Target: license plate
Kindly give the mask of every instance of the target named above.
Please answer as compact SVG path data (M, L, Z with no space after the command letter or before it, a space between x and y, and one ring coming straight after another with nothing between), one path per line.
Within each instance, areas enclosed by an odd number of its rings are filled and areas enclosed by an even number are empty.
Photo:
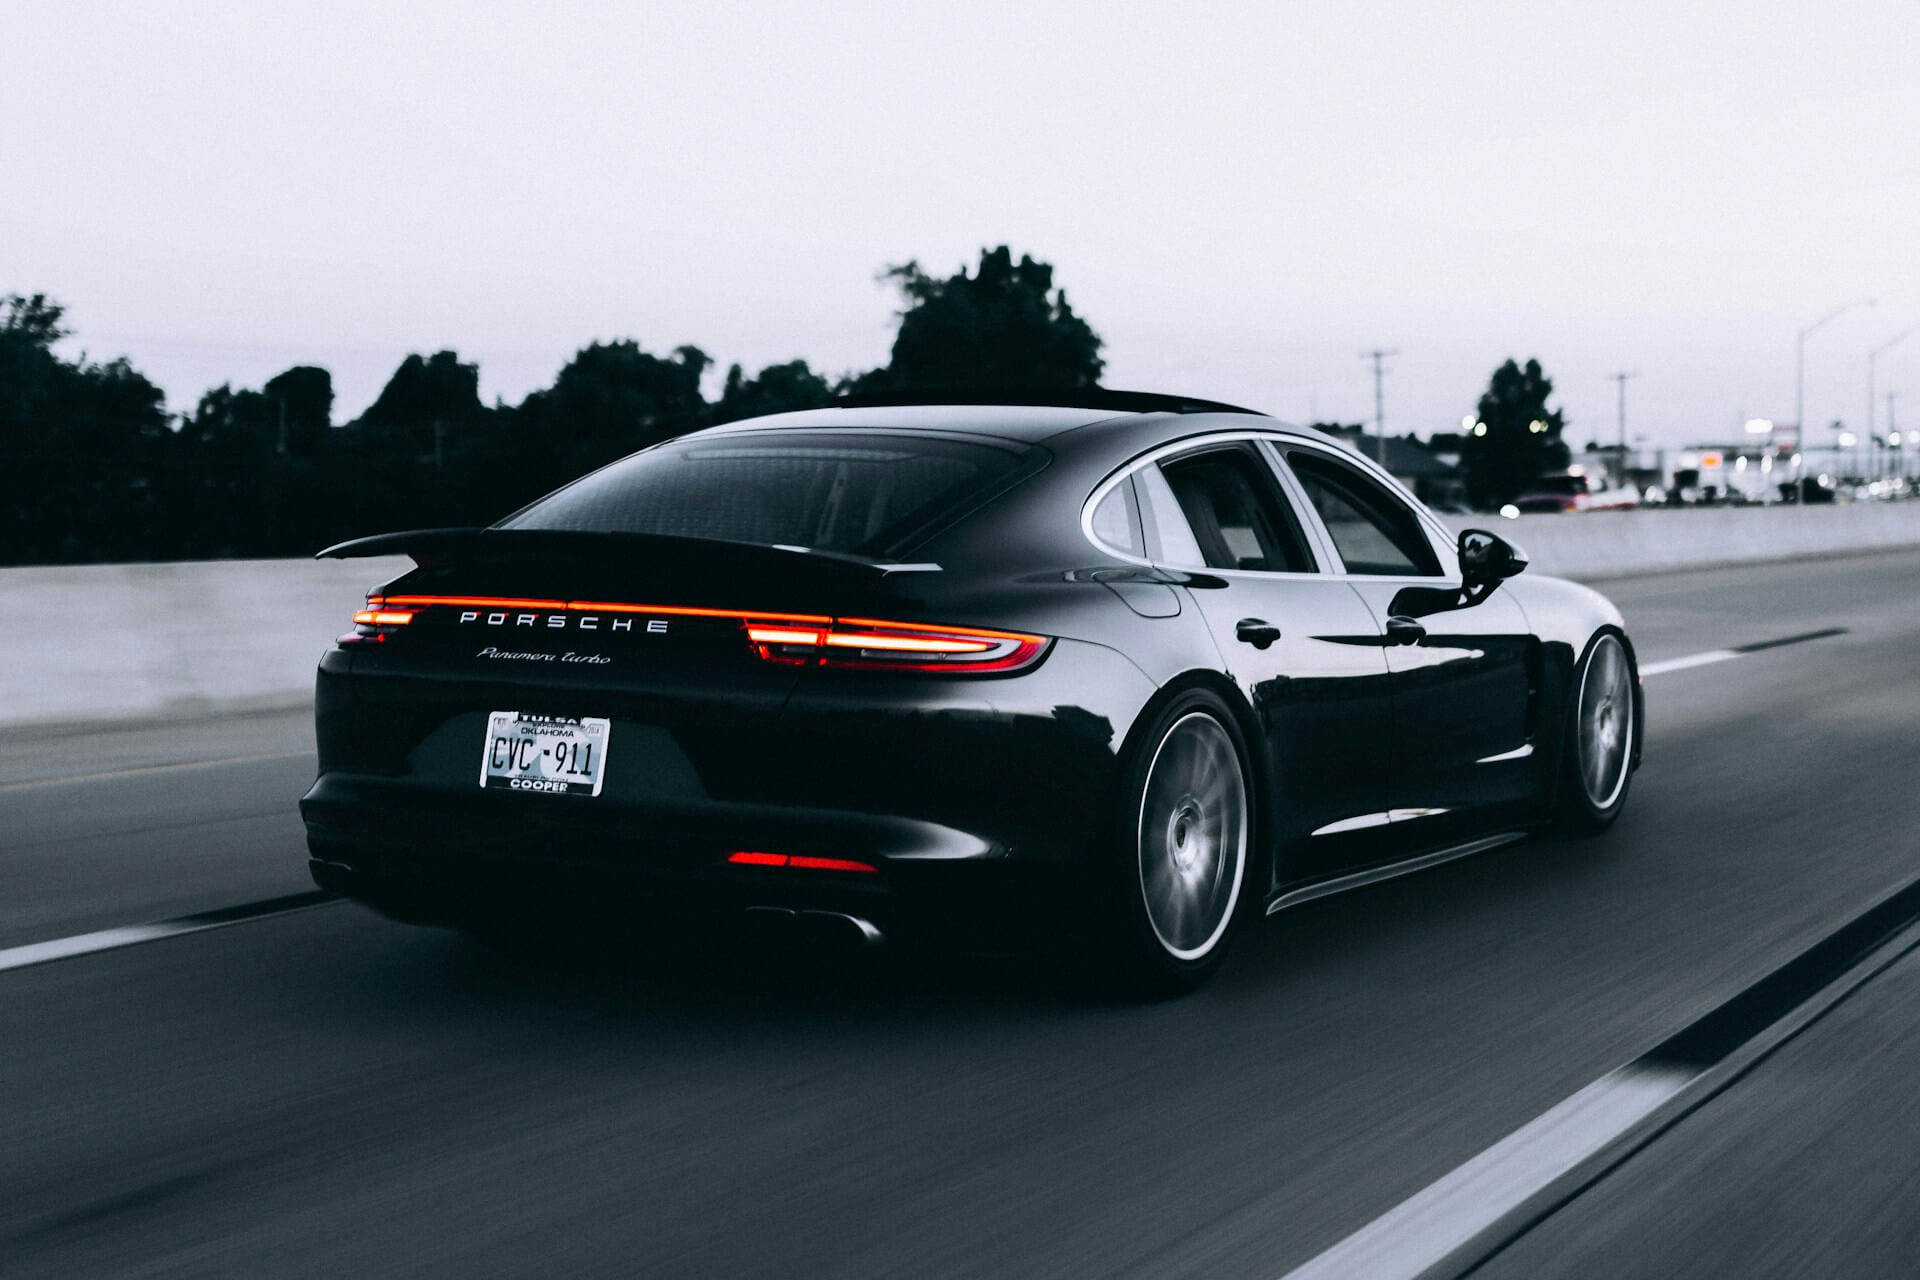
M480 780L482 788L538 793L597 796L601 789L610 728L608 719L560 717L509 711L494 711L490 715Z

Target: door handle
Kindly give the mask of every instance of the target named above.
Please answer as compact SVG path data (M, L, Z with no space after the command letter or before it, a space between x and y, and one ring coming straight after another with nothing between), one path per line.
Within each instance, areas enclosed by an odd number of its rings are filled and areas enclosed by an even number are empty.
M1280 629L1264 620L1256 618L1242 618L1236 625L1235 635L1238 640L1251 644L1257 649L1265 650L1281 637Z
M1402 615L1395 615L1388 618L1385 625L1386 633L1389 643L1407 645L1417 643L1427 635L1425 627L1413 618Z

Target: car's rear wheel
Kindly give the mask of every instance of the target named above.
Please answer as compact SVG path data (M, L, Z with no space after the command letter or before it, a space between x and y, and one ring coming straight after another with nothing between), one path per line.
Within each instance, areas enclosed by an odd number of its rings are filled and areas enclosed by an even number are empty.
M1559 788L1559 815L1563 824L1576 830L1596 832L1610 826L1623 809L1631 779L1633 749L1637 728L1633 665L1621 639L1611 632L1600 635L1591 645L1579 669L1569 710L1569 736L1563 756L1565 763Z
M1224 957L1242 907L1252 836L1252 813L1247 750L1232 716L1214 695L1197 690L1177 698L1159 713L1131 762L1120 831L1114 903L1117 973L1126 989L1140 995L1169 995L1192 989L1212 974Z

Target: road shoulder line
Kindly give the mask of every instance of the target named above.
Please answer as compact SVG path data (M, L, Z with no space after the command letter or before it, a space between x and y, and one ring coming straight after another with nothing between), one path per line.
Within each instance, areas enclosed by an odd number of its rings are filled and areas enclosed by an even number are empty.
M139 925L119 927L0 949L0 972L9 971L167 938L202 932L239 923L311 909L340 899L326 891L315 890Z
M1371 1280L1436 1280L1470 1273L1717 1094L1882 971L1920 946L1920 878L1916 878L1636 1059L1582 1089L1285 1276L1283 1280L1330 1280L1334 1277L1367 1276Z

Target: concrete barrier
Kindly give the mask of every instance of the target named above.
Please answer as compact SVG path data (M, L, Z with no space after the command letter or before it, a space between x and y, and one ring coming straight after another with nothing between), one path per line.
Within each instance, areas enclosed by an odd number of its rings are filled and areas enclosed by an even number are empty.
M310 697L314 665L329 639L346 629L366 590L405 571L407 559L238 561L0 569L0 607L8 623L0 636L0 727L206 715L304 704ZM1692 568L1920 546L1920 502L1820 507L1657 510L1560 515L1450 517L1453 527L1489 527L1526 548L1534 570L1592 581Z
M1761 507L1671 508L1567 514L1528 514L1512 520L1490 515L1446 517L1453 529L1484 527L1516 542L1528 552L1533 571L1590 581L1691 569L1920 546L1920 501L1885 503Z
M412 563L403 557L352 561L275 560L0 568L0 607L8 623L0 637L0 725L190 716L299 704L310 699L315 666L329 639L347 630L368 589L405 571Z

